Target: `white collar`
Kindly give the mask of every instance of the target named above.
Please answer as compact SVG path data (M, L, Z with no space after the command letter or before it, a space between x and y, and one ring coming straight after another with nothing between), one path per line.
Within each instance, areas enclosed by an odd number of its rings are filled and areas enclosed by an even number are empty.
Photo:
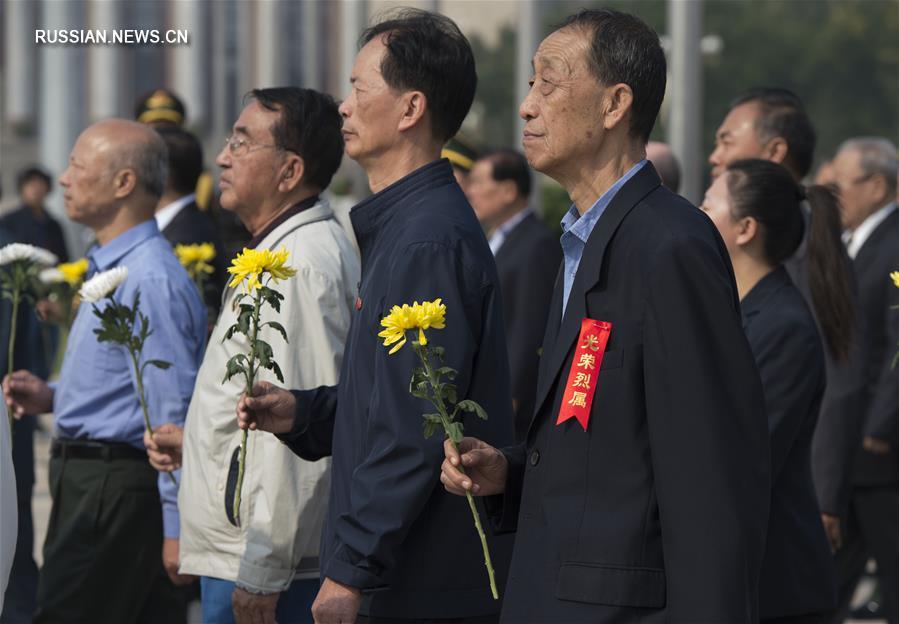
M895 203L890 203L867 217L859 226L849 233L848 239L847 250L849 256L854 259L864 244L870 236L877 228L897 207Z
M168 226L181 210L186 206L195 201L196 197L195 192L180 198L168 204L156 212L154 216L159 230L161 231Z

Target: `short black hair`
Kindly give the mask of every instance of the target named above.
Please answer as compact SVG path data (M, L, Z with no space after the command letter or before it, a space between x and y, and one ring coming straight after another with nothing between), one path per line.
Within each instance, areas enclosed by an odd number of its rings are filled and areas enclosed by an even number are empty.
M296 153L303 159L304 165L303 183L323 191L328 187L342 160L344 144L341 132L342 120L336 101L329 95L310 89L295 87L253 89L249 95L267 110L280 113L280 118L271 129L274 141L279 148Z
M194 192L199 178L203 170L203 154L202 147L199 141L193 134L179 126L165 126L155 129L166 145L168 156L168 183L171 188L180 194L185 195Z
M592 72L602 85L609 86L620 83L628 84L633 92L629 130L632 136L648 141L660 109L666 86L666 59L657 33L638 17L611 9L584 9L562 21L556 30L573 27L582 29L590 34L592 38L588 61Z
M456 134L469 111L475 95L477 80L473 51L468 41L453 21L445 16L417 9L406 8L390 14L390 18L366 29L360 39L360 45L364 46L376 37L382 36L386 49L380 68L386 84L396 90L418 90L425 95L430 116L433 136L442 144Z
M52 179L49 173L44 169L36 165L31 165L21 170L18 174L16 180L16 184L17 192L21 192L24 185L34 179L38 179L44 182L47 187L48 191L53 190Z
M741 93L731 102L730 110L744 104L753 103L759 107L759 113L754 122L754 129L760 140L765 141L780 137L787 143L788 149L783 165L798 179L805 177L811 169L817 137L810 119L800 98L790 90L778 87L755 87Z
M498 182L510 180L514 182L520 197L526 198L530 196L532 185L531 171L525 156L516 150L510 149L497 149L487 153L477 160L490 162L492 166L491 176L493 180Z

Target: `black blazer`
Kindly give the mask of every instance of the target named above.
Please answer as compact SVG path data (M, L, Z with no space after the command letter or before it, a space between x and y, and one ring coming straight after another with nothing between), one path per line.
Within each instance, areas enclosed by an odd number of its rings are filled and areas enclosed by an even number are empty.
M890 273L899 269L899 211L894 210L871 234L856 255L854 263L866 336L866 395L864 405L864 434L886 440L892 444L893 451L886 455L876 455L862 449L858 451L854 483L860 485L899 484L899 366L891 368L893 358L899 348L899 310L890 308L899 304L899 291L890 278Z
M757 622L758 582L770 496L768 438L761 382L741 324L735 284L728 255L714 225L701 211L663 187L652 164L646 164L616 195L599 220L588 241L572 287L565 315L561 320L562 280L556 285L544 342L535 411L526 445L507 449L510 476L501 503L503 507L497 529L513 529L517 512L517 537L503 609L504 622ZM614 324L596 384L589 427L586 433L574 419L555 425L583 316Z
M555 280L562 257L559 239L535 214L529 214L507 235L495 258L502 292L503 315L509 354L512 394L517 406L515 415L516 441L523 441L533 413L539 360L538 353L543 337Z
M812 439L825 386L825 363L821 339L810 311L784 268L780 267L759 281L741 302L744 328L759 370L764 390L771 449L771 505L760 585L760 614L763 619L826 612L834 607L836 598L834 563L821 520L812 477L811 460Z
M213 244L216 250L216 256L213 261L214 272L208 282L204 299L206 306L214 310L218 310L221 304L221 297L226 279L226 268L231 260L224 256L224 249L220 233L217 228L215 223L209 215L200 211L196 203L192 202L180 210L167 226L161 232L173 247L178 244L195 244L209 242Z

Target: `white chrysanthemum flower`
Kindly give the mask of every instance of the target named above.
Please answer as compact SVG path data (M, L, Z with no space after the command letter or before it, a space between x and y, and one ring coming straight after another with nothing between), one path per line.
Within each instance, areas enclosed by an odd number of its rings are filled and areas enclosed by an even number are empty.
M62 272L57 268L53 267L42 270L39 275L40 282L47 285L55 284L63 282L65 278Z
M98 274L83 284L79 290L79 294L82 300L89 303L96 303L112 293L119 286L124 282L128 275L128 267L120 266Z
M11 243L0 249L0 265L6 265L16 261L26 260L42 266L53 266L57 264L58 260L56 256L48 251L31 245L20 243Z

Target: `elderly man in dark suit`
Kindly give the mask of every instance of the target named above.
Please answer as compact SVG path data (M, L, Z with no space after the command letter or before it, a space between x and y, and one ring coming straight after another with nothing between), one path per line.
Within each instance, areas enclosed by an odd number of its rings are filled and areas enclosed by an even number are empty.
M861 138L848 141L842 145L833 161L833 178L841 199L848 254L852 258L858 284L860 304L865 331L865 394L855 409L863 415L863 443L857 454L844 548L837 555L840 589L840 608L833 621L842 621L858 579L869 557L876 559L885 615L890 622L899 622L899 368L892 366L899 335L899 311L891 308L899 303L899 290L890 279L890 273L899 269L899 214L896 207L897 156L895 147L885 139Z
M761 383L742 328L734 278L726 250L711 221L690 203L661 186L658 174L645 160L645 147L664 94L666 67L658 36L638 18L612 10L589 10L574 15L540 44L535 56L533 86L519 109L525 123L523 142L530 164L563 184L574 204L563 219L564 264L551 305L537 387L536 410L525 444L500 451L476 438L464 438L458 454L448 444L441 479L451 492L494 496L486 500L499 529L518 529L503 609L505 622L757 622L758 584L770 495L768 435Z
M467 194L478 218L489 234L489 245L495 257L502 290L503 311L509 355L513 405L516 423L516 440L523 440L533 412L540 349L555 280L561 259L561 249L558 239L533 211L529 204L532 183L531 174L526 158L518 151L506 149L487 153L475 162L470 175Z

